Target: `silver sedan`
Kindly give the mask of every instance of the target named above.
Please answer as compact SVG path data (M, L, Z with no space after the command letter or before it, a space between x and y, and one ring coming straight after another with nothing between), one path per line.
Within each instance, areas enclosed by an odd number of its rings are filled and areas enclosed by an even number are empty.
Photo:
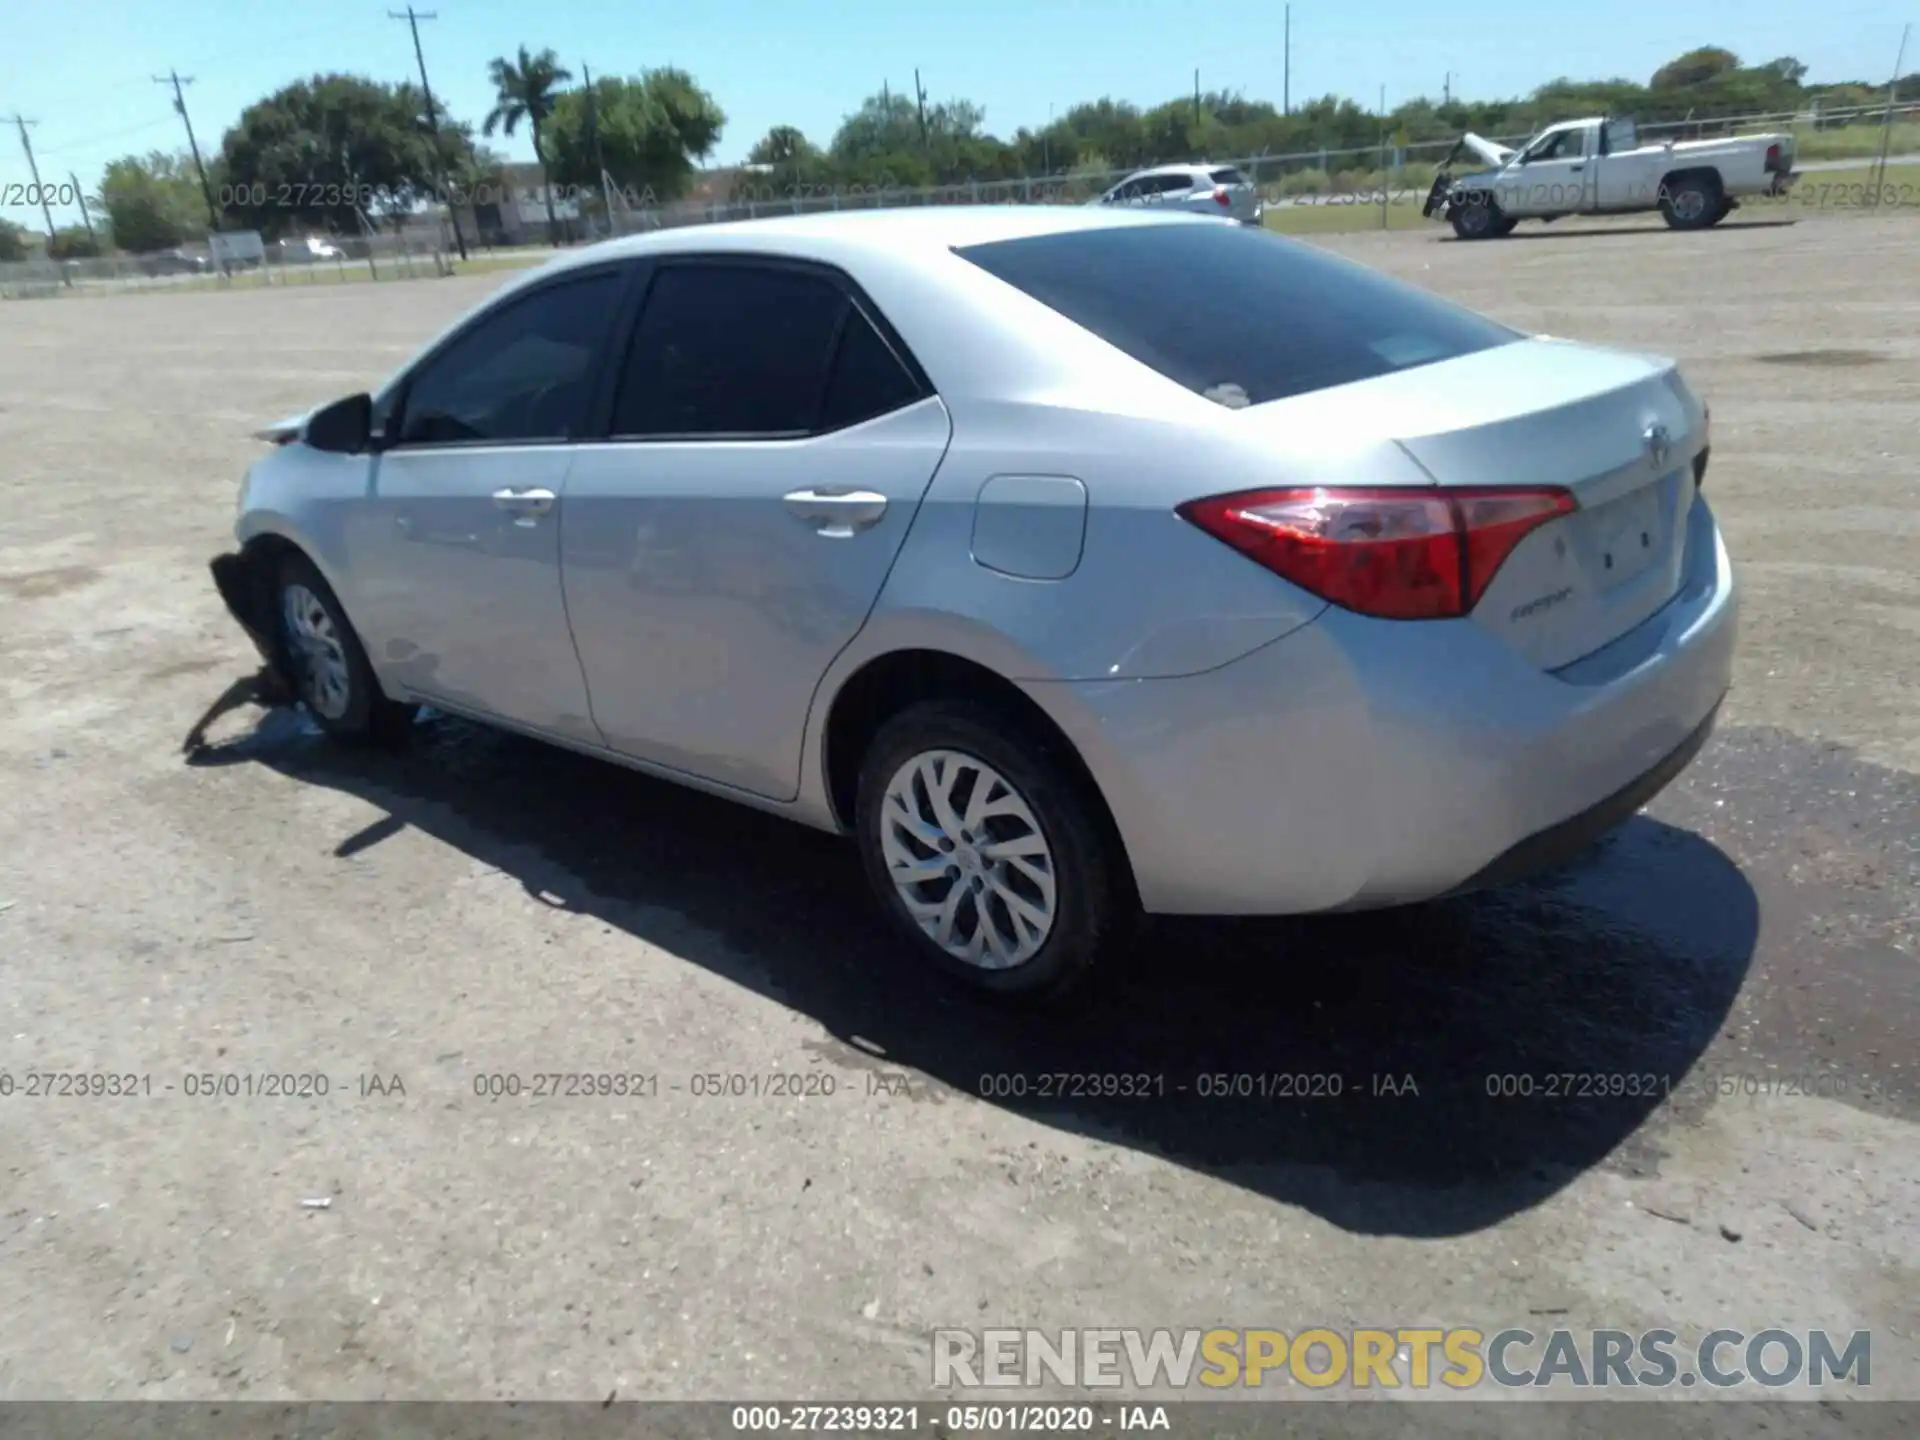
M1671 781L1705 740L1730 679L1737 591L1707 500L1708 413L1668 360L1525 335L1302 243L1180 214L1034 207L866 212L676 230L584 248L513 282L428 345L387 384L262 431L274 446L245 477L234 552L213 563L226 602L323 728L346 743L395 739L421 704L509 728L851 836L907 951L992 993L1051 997L1082 983L1141 913L1282 914L1392 906L1503 882L1569 859Z

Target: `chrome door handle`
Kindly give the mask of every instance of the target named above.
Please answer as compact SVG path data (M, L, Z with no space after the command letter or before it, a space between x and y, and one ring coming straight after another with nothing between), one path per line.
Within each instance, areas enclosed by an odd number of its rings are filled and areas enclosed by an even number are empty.
M557 497L553 491L542 488L519 490L508 488L492 492L492 498L497 505L520 516L540 516L550 512Z
M802 489L783 496L787 509L796 517L814 526L824 537L843 538L876 524L885 514L888 504L886 496L871 491Z

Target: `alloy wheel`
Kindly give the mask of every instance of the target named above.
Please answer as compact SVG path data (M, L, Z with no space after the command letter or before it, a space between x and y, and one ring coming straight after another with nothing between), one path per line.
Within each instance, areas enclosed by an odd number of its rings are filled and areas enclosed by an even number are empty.
M335 621L317 595L305 586L294 582L285 588L282 598L282 616L301 696L321 717L338 720L347 712L351 697L350 671Z
M1007 970L1028 962L1045 945L1056 919L1056 870L1049 840L1028 802L1003 775L976 757L950 749L924 751L902 764L886 785L880 819L880 842L887 873L908 913L933 942L955 959L987 970Z

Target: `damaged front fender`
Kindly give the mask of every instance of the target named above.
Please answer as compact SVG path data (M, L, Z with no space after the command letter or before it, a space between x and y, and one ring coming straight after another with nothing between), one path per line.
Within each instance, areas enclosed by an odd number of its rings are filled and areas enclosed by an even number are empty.
M229 612L245 632L267 665L277 672L282 669L278 646L274 642L275 628L272 619L272 576L263 556L256 549L217 555L209 564L216 589Z

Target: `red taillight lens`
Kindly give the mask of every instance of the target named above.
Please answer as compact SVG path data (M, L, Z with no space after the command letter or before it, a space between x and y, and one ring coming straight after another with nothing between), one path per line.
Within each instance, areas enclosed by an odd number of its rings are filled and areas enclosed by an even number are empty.
M1433 489L1318 487L1252 491L1188 501L1177 509L1184 518L1289 581L1349 610L1386 619L1456 618L1470 612L1513 549L1535 528L1578 507L1570 492L1555 487Z
M1771 171L1778 168L1781 154L1781 148L1777 143L1769 145L1765 153L1764 169Z
M1231 198L1227 189L1223 187L1217 187L1214 192L1213 197L1216 202L1223 207L1229 207L1231 203Z

